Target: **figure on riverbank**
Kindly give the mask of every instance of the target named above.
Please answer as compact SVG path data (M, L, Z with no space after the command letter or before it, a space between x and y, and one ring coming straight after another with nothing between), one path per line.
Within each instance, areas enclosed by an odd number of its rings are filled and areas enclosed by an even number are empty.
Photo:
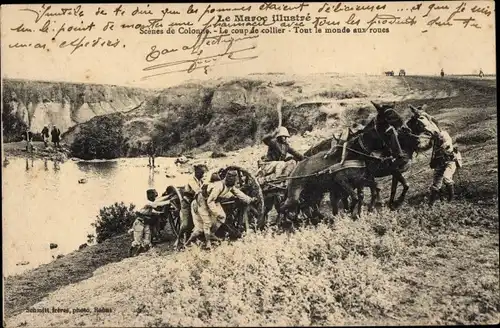
M129 252L129 256L134 256L139 254L140 252L149 250L152 244L151 241L151 229L150 225L153 219L153 216L162 214L162 212L155 210L155 208L167 205L170 201L166 200L168 196L165 196L158 198L158 192L154 189L148 189L146 193L147 195L147 202L142 209L136 212L137 217L132 226L133 236L133 241Z
M220 240L214 235L220 227L226 220L226 214L221 204L222 199L235 196L245 203L249 204L254 201L254 198L248 196L239 189L235 187L238 175L236 171L228 171L223 180L207 184L203 186L201 191L197 193L191 207L193 219L194 227L192 234L186 243L186 245L204 234L207 242L207 246L211 247L211 240Z
M175 243L175 247L177 248L181 239L184 239L188 232L193 228L193 219L191 211L191 205L196 195L200 192L203 185L203 179L205 174L208 170L207 166L203 164L194 165L194 174L186 184L184 188L183 198L181 201L181 207L179 215L180 217L180 225L178 237ZM183 243L187 241L183 240Z
M446 131L442 130L434 136L434 143L430 166L434 171L433 183L430 188L430 194L429 205L432 206L439 196L440 190L443 184L445 185L447 192L447 200L452 201L454 197L454 185L453 176L457 168L462 167L462 157L457 147L453 145L452 139Z
M45 148L49 147L48 146L49 138L49 129L46 124L41 132Z
M154 141L151 140L147 145L146 147L146 151L148 155L148 167L153 168L155 167L155 161L156 149Z
M51 132L52 142L53 142L55 147L58 148L60 147L60 137L61 133L59 129L54 125Z
M286 127L280 127L272 133L265 135L262 140L264 144L268 146L267 154L263 159L263 161L260 165L259 171L257 175L259 177L265 177L265 179L273 179L282 176L288 176L293 171L298 161L304 160L304 156L290 146L288 139L290 135Z
M32 145L33 134L30 129L31 128L27 128L24 134L24 138L26 141L26 151L30 154L33 148Z

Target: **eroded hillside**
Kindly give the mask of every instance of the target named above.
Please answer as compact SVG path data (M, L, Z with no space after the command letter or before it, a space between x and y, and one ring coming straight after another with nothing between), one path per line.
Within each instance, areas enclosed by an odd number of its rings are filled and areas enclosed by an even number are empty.
M30 126L34 133L41 132L45 124L55 125L63 132L78 124L83 123L96 116L129 111L140 106L145 103L147 96L153 93L152 91L111 85L77 84L58 82L48 82L5 79L3 83L3 105L4 127L4 137L6 141L16 140L26 126Z

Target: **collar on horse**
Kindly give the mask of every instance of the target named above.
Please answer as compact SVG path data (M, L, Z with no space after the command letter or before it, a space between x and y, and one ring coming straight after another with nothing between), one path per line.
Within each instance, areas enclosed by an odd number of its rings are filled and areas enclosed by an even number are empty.
M374 130L377 136L381 141L384 147L388 149L392 153L393 151L391 147L387 144L383 135L379 132L379 128L375 117L367 126L372 125L374 126L372 127L364 129L352 137L354 138L350 140L353 142L357 141L360 147L363 152L356 151L349 147L345 148L352 152L360 154L370 158L381 159L370 155L371 151L368 149L363 140L363 136L369 131ZM396 138L398 138L398 130L388 122L384 119L387 124L389 124L389 128L385 132L385 133L392 129L394 132ZM397 114L394 109L387 109L384 113L388 111L393 111ZM401 151L401 147L398 139L396 139L399 148ZM403 122L401 128L407 125ZM419 136L409 133L417 138Z

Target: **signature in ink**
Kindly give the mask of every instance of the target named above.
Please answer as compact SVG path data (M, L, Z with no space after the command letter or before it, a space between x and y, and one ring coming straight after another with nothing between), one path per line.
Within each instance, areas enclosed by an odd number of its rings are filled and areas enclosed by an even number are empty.
M190 51L191 55L201 56L205 50L204 47L210 47L225 44L227 44L227 52L235 43L246 40L258 38L260 34L250 35L252 36L234 37L228 33L220 34L214 34L207 28L211 27L211 23L215 17L212 17L197 34L196 39L193 44L189 46L187 45L182 46L182 48L160 49L156 46L152 46L150 52L146 55L145 60L148 62L152 62L158 59L160 56L181 50L184 51Z
M222 34L210 36L207 34L200 34L194 44L190 46L184 46L180 49L183 51L191 50L190 54L199 56L203 54L204 50L201 46L215 46L225 44L227 44L226 49L229 50L237 42L249 39L253 39L258 37L259 35L236 38L228 34ZM168 48L160 49L156 46L152 46L145 58L146 62L152 62L156 60L161 56L166 55L170 53L179 51L179 48Z
M144 80L163 75L182 72L192 73L194 71L202 68L207 75L210 68L216 66L220 66L230 64L237 62L252 60L258 57L257 55L253 55L240 57L243 53L250 51L256 48L256 46L252 46L236 50L230 50L231 46L226 49L224 53L217 54L215 55L202 57L198 56L197 58L163 63L150 66L144 68L143 71L156 71L165 68L177 68L183 64L185 68L178 70L169 70L145 76L141 79ZM229 61L221 62L221 59L229 59Z

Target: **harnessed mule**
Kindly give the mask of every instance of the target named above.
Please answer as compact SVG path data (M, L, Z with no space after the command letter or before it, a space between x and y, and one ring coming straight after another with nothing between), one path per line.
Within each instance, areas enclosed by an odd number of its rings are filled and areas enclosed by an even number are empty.
M403 153L402 161L397 166L382 159L366 158L366 169L370 175L376 178L386 177L392 174L391 192L389 202L389 206L392 210L402 204L409 189L409 185L403 175L403 173L409 170L414 153L422 152L430 149L433 145L434 138L431 137L440 129L433 118L425 112L418 111L412 107L413 116L398 130L398 140ZM333 214L338 213L338 193L330 193ZM395 197L397 189L399 183L403 185L403 191L395 202ZM378 186L375 190L377 191L376 199L379 199L379 190ZM369 210L373 209L373 204L370 204Z
M296 212L301 195L317 195L333 188L339 188L351 197L352 203L350 209L356 220L359 216L361 211L361 204L364 197L363 188L368 185L372 191L372 199L370 207L372 208L377 197L379 197L378 187L373 176L365 168L360 172L359 163L364 163L367 158L374 157L370 154L375 151L381 151L392 154L397 160L393 164L398 165L404 157L397 135L396 128L401 127L403 123L402 118L394 111L394 105L381 105L371 102L377 110L377 116L355 137L347 141L347 153L345 157L345 167L332 174L325 174L324 178L318 179L314 176L307 176L327 169L340 162L341 152L334 152L331 157L323 158L325 152L318 153L300 162L290 176L291 180L288 185L286 202L280 209L280 213ZM354 167L350 167L350 163L355 163ZM358 210L354 212L356 205ZM301 176L305 178L296 178Z

